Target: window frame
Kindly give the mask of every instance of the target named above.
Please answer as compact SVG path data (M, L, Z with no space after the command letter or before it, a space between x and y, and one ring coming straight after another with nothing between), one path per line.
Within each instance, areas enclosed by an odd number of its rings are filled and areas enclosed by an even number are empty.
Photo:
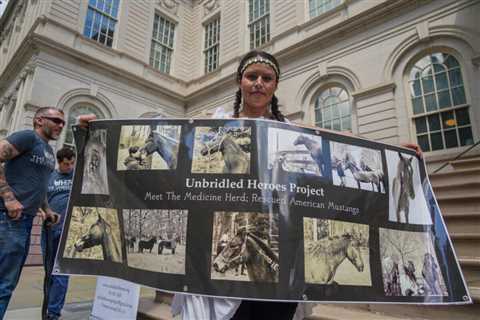
M475 121L469 94L467 85L465 68L458 56L448 50L443 50L439 49L416 55L410 62L406 68L404 82L407 103L411 137L420 145L419 136L426 136L428 140L429 150L422 150L430 154L439 154L448 153L463 148L467 148L472 144L467 144L461 145L460 134L460 129L469 127L472 143L474 143L476 134ZM446 74L447 88L442 88L440 92L448 91L451 105L442 109L439 104L439 99L437 86L436 75L441 72L436 73L431 60L432 55L441 54L448 55L455 59L457 66L454 68L449 68L442 71ZM433 73L431 74L433 90L428 92L423 91L423 84L420 85L420 95L415 97L412 93L412 87L411 83L415 80L410 76L419 62L427 57L431 58L428 65ZM461 85L454 88L463 87L464 103L455 105L452 94L452 88L449 75L450 70L459 70L461 78ZM469 123L466 125L458 125L456 118L457 111L464 109L467 111ZM449 112L453 114L455 125L445 129L442 123L442 115ZM449 131L455 131L456 137L456 146L447 147L445 133ZM427 106L425 98L426 94L435 96L436 109L427 111ZM440 133L442 145L442 148L433 149L431 134ZM429 117L433 117L435 114L439 120L440 130L430 130L429 125ZM415 113L413 99L414 97L421 98L422 102L423 113ZM424 118L424 122L426 127L426 131L417 132L417 120ZM419 78L421 83L422 77Z
M340 83L336 82L329 82L324 85L318 88L312 96L312 101L311 105L313 125L322 128L342 132L348 131L353 133L356 128L354 121L355 117L354 112L353 98L349 88ZM321 112L322 108L317 108L317 102L323 94L325 92L333 88L337 88L344 92L347 96L347 99L335 104L335 107L339 107L340 103L348 102L349 110L350 128L346 129L342 127L342 120L348 116L342 115L340 108L339 111L339 115L338 119L340 122L340 130L334 129L333 126L333 121L337 119L332 116L328 121L330 121L331 127L329 128L322 126L320 126L317 120L317 109ZM328 106L328 108L333 108L333 104ZM324 123L323 116L322 112L322 123ZM342 93L340 92L337 97Z
M340 6L344 3L344 0L310 0L306 3L307 9L307 15L309 20L314 19L325 14L334 10ZM333 2L339 2L333 6L324 11L319 12L318 8L322 5L318 5L322 3L323 3L323 7L326 7L325 3L331 3ZM312 10L311 3L315 1L316 7L315 5L315 10ZM311 15L312 11L315 11L316 15Z
M271 29L272 23L270 20L272 7L271 6L270 0L248 0L247 4L247 21L248 37L249 49L251 50L259 48L271 41ZM262 15L255 18L254 15L255 11L251 11L251 8L255 8L255 3L259 3L257 7L260 12L260 3L264 3L264 8L268 6L268 11ZM261 32L263 26L265 30L265 39L262 43L262 34ZM257 30L259 30L260 36L258 39L255 35ZM259 43L260 44L256 45L256 40L260 39ZM265 21L264 26L261 22ZM257 28L254 28L259 25L261 25Z
M150 48L149 52L150 52L148 60L150 67L159 72L167 74L172 74L173 58L175 49L176 37L176 29L178 25L177 21L176 21L161 13L155 10L152 22L152 30L150 38ZM162 28L162 32L161 39L165 38L165 33L163 33L165 25L168 21L169 26L168 31L168 40L166 41L172 42L166 44L159 38L160 34L160 23L162 19L165 21ZM166 57L165 67L163 70L161 60L163 52L168 52L168 57ZM160 59L155 59L153 58L154 51L160 55ZM158 16L158 24L157 30L155 30L156 20ZM155 51L158 45L162 49L159 51ZM153 38L157 31L157 39ZM158 66L155 65L155 60L157 60ZM168 62L168 68L166 67Z
M204 44L203 52L204 70L204 74L210 73L218 69L220 64L220 52L221 20L221 15L217 14L203 24L204 30L203 44ZM215 42L212 42L212 45L208 46L209 40L208 36L209 34L208 27L217 22L216 31L216 37ZM212 50L216 48L216 59L214 60L212 59L214 67L210 67L209 60L212 54Z
M84 18L84 23L82 33L83 36L97 43L105 46L109 48L113 48L114 46L116 36L115 36L119 20L118 16L119 16L121 0L103 0L106 1L111 1L110 3L111 5L109 14L105 11L101 10L97 7L99 0L89 0L87 3L86 10ZM107 19L107 33L105 33L105 37L103 43L101 40L101 28L103 24L104 19ZM97 39L94 39L93 32L95 28L96 19L97 13L100 17L99 27ZM87 24L89 17L89 12L93 12L92 15L90 24L91 25ZM112 30L112 35L109 37L108 31ZM90 28L88 36L87 33L87 28ZM113 29L109 28L113 22ZM92 1L95 1L95 6L92 5ZM116 11L114 16L112 11ZM104 10L105 8L105 2L104 4ZM108 41L110 40L110 44Z

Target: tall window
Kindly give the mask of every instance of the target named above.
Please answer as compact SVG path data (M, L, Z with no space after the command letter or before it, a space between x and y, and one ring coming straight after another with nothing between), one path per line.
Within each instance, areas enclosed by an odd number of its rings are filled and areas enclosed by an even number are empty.
M342 3L342 0L309 0L309 8L310 18L313 18L318 16L328 11L329 11L338 6Z
M431 151L473 144L473 138L468 105L467 105L462 74L459 63L453 56L442 53L435 53L423 57L415 64L410 72L409 82L412 106L417 140L423 151Z
M84 36L92 39L100 43L109 47L112 47L115 28L117 21L117 17L119 4L119 0L89 0L87 14L84 29Z
M152 39L150 58L150 65L154 68L162 72L166 73L170 73L171 59L173 51L174 36L175 30L175 24L162 16L155 14L154 21Z
M264 44L270 40L270 5L269 0L249 0L249 20L250 46L251 49L258 47Z
M322 92L317 98L315 104L315 125L323 128L341 131L351 131L351 106L348 94L342 87L330 87Z
M78 116L86 114L95 114L97 117L97 119L102 119L106 116L97 108L91 105L80 104L80 105L73 106L68 114L65 139L63 144L70 145L74 145L72 126L76 124L76 120Z
M219 59L219 52L220 30L220 18L218 18L213 21L209 23L205 26L205 43L204 47L205 63L205 74L214 70L218 67Z

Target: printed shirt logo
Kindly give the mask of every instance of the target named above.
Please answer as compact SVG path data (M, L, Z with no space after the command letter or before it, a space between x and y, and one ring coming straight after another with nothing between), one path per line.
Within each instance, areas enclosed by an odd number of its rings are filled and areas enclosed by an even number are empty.
M41 156L40 156L36 154L32 154L30 161L31 162L38 165L45 166L52 170L55 168L55 160L54 155L47 150L44 150L43 154L45 155Z

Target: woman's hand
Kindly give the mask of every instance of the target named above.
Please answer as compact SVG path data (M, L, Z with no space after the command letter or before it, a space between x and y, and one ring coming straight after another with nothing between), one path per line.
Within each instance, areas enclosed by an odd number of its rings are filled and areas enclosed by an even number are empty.
M406 148L413 149L416 153L417 156L421 159L423 159L423 154L421 149L419 145L412 143L402 143L401 146Z
M77 116L77 123L80 127L85 129L89 127L88 126L89 121L92 121L97 119L96 115L92 114L88 114L84 115L80 115L78 118Z

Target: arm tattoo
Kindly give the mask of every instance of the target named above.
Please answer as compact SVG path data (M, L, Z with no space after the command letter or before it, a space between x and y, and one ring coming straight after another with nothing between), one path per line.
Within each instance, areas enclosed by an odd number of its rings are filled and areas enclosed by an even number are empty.
M5 139L0 141L0 162L5 162L3 161L9 160L16 157L19 153L15 147L6 140Z
M2 164L0 164L0 197L1 197L6 201L11 201L15 199L15 198L11 189L6 180L5 175L4 169Z
M8 141L4 139L5 140L0 140L0 196L6 201L10 201L15 200L15 198L11 188L8 184L5 175L5 170L3 164L6 160L9 160L17 156L19 153Z

